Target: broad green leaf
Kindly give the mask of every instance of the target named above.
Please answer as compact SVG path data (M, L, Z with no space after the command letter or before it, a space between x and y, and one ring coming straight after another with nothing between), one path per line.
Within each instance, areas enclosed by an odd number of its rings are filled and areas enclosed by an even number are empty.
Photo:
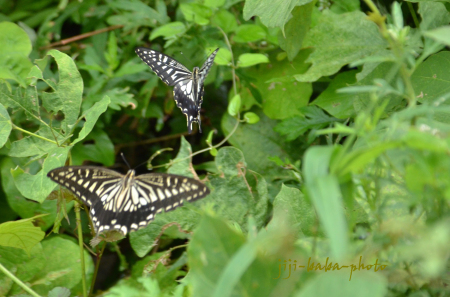
M238 114L241 107L241 98L239 94L236 94L230 101L228 107L228 112L231 116L235 116Z
M329 173L331 157L335 150L332 146L327 147L323 146L315 146L309 148L305 154L303 166L303 175L305 179L305 187L310 198L316 210L324 231L330 241L330 245L331 256L337 260L343 260L348 252L348 246L347 223L344 214L344 207L342 199L342 195L337 176Z
M47 81L49 85L53 90L53 92L42 92L42 101L43 105L47 110L56 112L60 110L64 113L65 117L61 124L61 127L66 134L70 131L77 120L79 115L82 98L83 86L83 81L79 72L72 58L65 54L56 50L51 50L46 54L53 57L58 65L59 73L59 82L54 86Z
M12 126L11 119L8 112L2 104L0 104L0 147L3 147L6 142L8 139L12 129Z
M184 23L180 22L172 22L159 27L153 30L150 36L150 40L152 40L158 37L162 36L166 39L173 37L173 36L182 35L186 32L186 27Z
M45 255L50 255L51 261L47 260L44 267L39 274L35 275L31 283L34 283L33 289L40 294L45 294L56 287L64 287L70 289L74 288L81 280L80 250L78 244L71 237L59 235L61 236L44 239L41 244ZM86 271L86 279L88 283L92 277L92 275L94 268L92 259L87 251L84 249L84 255ZM74 295L83 295L78 292L73 292Z
M220 27L225 33L227 33L234 32L238 26L236 19L236 17L230 12L226 10L219 10L213 17L211 21L212 25Z
M0 79L11 79L19 83L25 88L25 80L32 66L33 66L28 57L32 49L31 41L25 31L17 25L11 22L0 22L0 44L2 44L0 51Z
M305 82L310 82L315 81L323 76L328 76L336 73L345 65L368 56L377 55L388 55L386 50L387 44L380 34L376 25L368 19L365 14L359 11L337 15L329 11L325 10L317 26L313 27L307 34L303 43L303 47L313 47L315 50L306 61L313 64L305 74L295 76L298 81Z
M245 53L239 56L237 66L240 67L248 67L263 63L269 63L269 61L268 57L262 54Z
M450 91L450 74L448 70L450 66L450 53L444 51L431 56L425 61L419 65L411 77L411 81L419 102L432 102Z
M218 150L218 153L215 159L216 166L219 171L226 177L224 178L230 178L230 177L239 175L241 171L239 169L242 167L246 167L247 165L245 161L244 157L242 153L239 149L232 147L223 147ZM237 164L241 164L238 169Z
M445 7L444 3L438 2L431 1L427 2L420 2L418 12L420 14L422 19L420 25L420 29L424 31L438 28L442 26L448 25L450 21L450 14Z
M435 29L424 32L423 35L427 37L431 38L447 46L449 46L450 44L450 26L444 26Z
M11 160L11 158L4 158L1 162L1 183L3 190L5 193L8 205L22 218L28 218L33 217L39 214L47 214L46 216L40 217L37 221L38 225L44 230L46 230L54 224L57 210L57 200L46 200L42 203L38 203L24 198L16 187L10 169L16 166ZM66 206L66 211L69 212L73 205L73 203L68 203Z
M344 93L337 93L336 90L347 86L356 82L355 76L357 71L347 71L336 75L326 89L313 101L313 105L314 104L320 107L336 118L343 119L349 118L355 114L352 96L348 94Z
M291 0L287 1L281 0L250 0L245 2L243 13L244 19L247 20L254 16L259 16L263 24L268 27L283 27L288 21L291 17L291 12L295 6L300 5L306 4L312 1L308 0Z
M363 295L369 297L379 297L386 296L388 287L388 284L386 279L380 270L374 273L374 269L372 266L372 271L358 270L353 273L352 281L349 281L351 271L351 267L342 269L342 271L334 271L318 275L314 278L312 278L293 295L295 297L325 296L331 292L335 292L332 296L341 297L357 297ZM340 262L332 262L334 263L338 263L339 267L351 264ZM359 266L359 262L354 261L357 263L351 263L358 268ZM375 264L362 261L367 265Z
M243 152L248 169L258 172L264 172L264 178L267 180L270 191L277 191L271 194L275 196L279 189L273 189L272 179L281 179L285 178L290 179L291 177L290 173L278 166L274 163L265 161L271 156L277 156L283 159L296 159L300 158L301 150L297 147L290 147L284 139L280 135L273 131L276 121L268 119L263 113L254 111L260 117L260 121L257 125L240 124L235 133L230 138L228 142ZM236 119L225 113L222 119L222 128L225 134L230 133L236 123Z
M56 185L56 184L47 177L47 173L54 168L63 166L65 163L71 147L55 147L52 151L51 150L42 165L42 169L34 175L26 172L19 167L10 170L17 188L24 197L42 203L52 191Z
M49 292L48 297L70 297L71 294L69 289L68 289L64 287L56 287Z
M91 132L101 114L103 114L107 109L111 101L109 97L105 95L101 101L97 102L88 110L84 113L82 117L84 117L86 121L85 122L83 127L79 134L77 139L73 141L73 145L82 140Z
M212 12L211 8L205 6L200 4L194 3L181 3L179 7L180 7L182 13L187 21L194 22L202 26L209 24L209 18L211 17L212 13Z
M116 1L112 1L107 3L112 7L121 9L134 12L128 16L133 17L135 21L141 22L145 20L149 23L150 20L156 22L163 24L167 23L168 19L167 15L162 14L146 4L140 1L132 0L134 1L122 0L118 0Z
M304 116L298 116L287 119L284 120L275 127L274 130L282 135L285 135L287 140L291 141L304 134L307 130L314 129L319 129L331 124L338 120L337 119L329 116L325 113L319 108L315 106L308 106L302 109Z
M312 11L314 7L314 2L301 6L296 6L292 11L293 16L287 23L284 28L284 31L280 31L278 34L278 39L280 46L280 48L286 51L288 59L291 61L296 57L302 47L303 41L310 27L311 21L311 17Z
M307 201L303 194L298 189L289 187L283 184L280 191L275 198L273 202L273 214L282 214L281 219L286 221L286 225L290 226L298 232L308 236L318 236L317 227L317 215L312 205ZM268 229L273 222L274 221L270 221Z
M15 111L19 110L25 112L28 119L39 118L39 105L37 100L38 96L37 91L35 87L29 86L25 88L15 88L11 93L6 84L2 83L0 85L0 102L5 108L11 107Z
M337 14L355 11L360 11L360 1L356 0L339 0L341 1L336 1L331 4L330 10Z
M4 223L0 225L0 245L23 249L29 254L32 248L37 244L44 238L45 234L40 227L35 227L32 222L38 217L43 215L40 215L32 218L9 222Z
M266 31L260 26L252 24L243 24L245 25L240 25L236 30L236 34L233 38L234 41L242 43L253 42L263 39L266 37Z

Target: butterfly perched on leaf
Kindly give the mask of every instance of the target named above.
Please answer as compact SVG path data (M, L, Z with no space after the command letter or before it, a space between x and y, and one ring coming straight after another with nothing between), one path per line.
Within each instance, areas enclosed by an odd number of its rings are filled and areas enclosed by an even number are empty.
M197 180L179 175L156 173L145 174L136 176L134 170L129 170L126 176L112 170L91 166L67 166L51 170L47 175L52 180L70 190L86 204L90 207L90 212L95 232L97 236L102 232L108 230L116 230L125 235L130 231L135 231L148 225L154 218L157 213L170 211L182 205L186 201L193 201L203 198L211 192L204 184Z
M177 105L186 116L187 122L188 132L192 133L192 123L197 122L199 126L199 131L202 132L201 127L200 110L203 99L204 89L204 81L213 63L219 48L216 49L207 59L201 68L195 67L192 72L183 65L174 59L162 53L143 47L139 47L135 49L136 54L158 75L163 82L170 86L174 86L173 92L175 101Z

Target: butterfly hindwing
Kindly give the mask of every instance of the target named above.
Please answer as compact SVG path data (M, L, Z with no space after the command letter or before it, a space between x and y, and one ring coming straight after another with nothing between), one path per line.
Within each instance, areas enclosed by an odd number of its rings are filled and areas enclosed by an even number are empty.
M204 197L209 194L209 189L199 181L194 179L176 175L153 173L135 176L132 169L125 176L111 170L89 166L70 166L55 169L49 172L48 176L54 181L70 190L90 207L90 212L96 235L106 230L119 230L125 235L130 231L135 231L148 225L154 218L155 214L164 211L170 211L182 205L184 201L193 201Z
M204 81L209 71L213 64L216 55L219 49L216 49L207 59L201 68L195 67L192 73L184 66L171 57L156 51L144 47L140 47L135 49L138 55L164 82L170 86L174 86L174 99L181 110L186 116L187 120L188 132L191 133L192 129L192 123L196 121L199 125L199 131L201 132L200 110L203 99L204 87Z

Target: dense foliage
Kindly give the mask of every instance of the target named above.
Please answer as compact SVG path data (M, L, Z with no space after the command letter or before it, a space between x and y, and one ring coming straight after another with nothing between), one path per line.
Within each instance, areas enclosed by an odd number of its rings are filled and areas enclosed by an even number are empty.
M383 296L448 296L450 229L450 52L450 5L444 1L379 2L350 0L322 1L250 0L204 0L194 1L158 0L0 1L0 162L2 191L0 195L0 296L206 296ZM90 244L93 235L86 209L72 194L47 178L48 171L59 166L87 164L105 166L124 173L129 170L119 153L141 174L150 169L200 178L211 190L210 196L171 212L159 214L150 225L122 239L108 237L93 248ZM149 47L173 57L190 69L201 64L214 49L220 49L206 81L202 112L202 133L187 134L186 119L174 103L172 92L134 53L135 46Z

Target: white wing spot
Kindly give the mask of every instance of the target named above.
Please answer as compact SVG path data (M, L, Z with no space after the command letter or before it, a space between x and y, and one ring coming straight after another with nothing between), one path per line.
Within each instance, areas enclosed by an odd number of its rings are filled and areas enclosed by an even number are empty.
M130 227L132 228L130 229L138 229L138 225L134 223L133 224L132 223Z
M164 194L159 187L158 189L157 187L157 193L160 199L160 200L164 200L165 199L165 195Z
M111 225L114 225L117 221L118 220L115 219L111 220Z

